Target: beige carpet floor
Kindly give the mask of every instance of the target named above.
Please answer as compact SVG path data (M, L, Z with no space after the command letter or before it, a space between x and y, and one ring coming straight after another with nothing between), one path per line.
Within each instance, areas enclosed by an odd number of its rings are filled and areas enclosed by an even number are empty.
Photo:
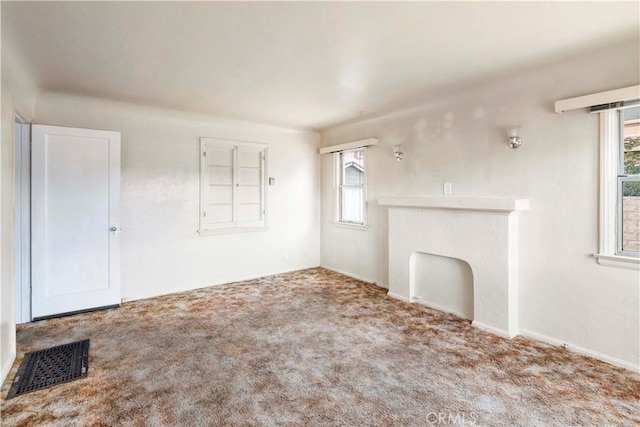
M119 308L32 323L18 327L18 358L2 389L1 426L80 425L121 426L298 426L302 425L389 426L470 425L507 426L640 425L640 375L568 351L523 338L507 340L471 327L467 321L415 304L411 305L387 297L381 288L318 268L127 303ZM4 400L23 353L86 338L91 339L89 378Z

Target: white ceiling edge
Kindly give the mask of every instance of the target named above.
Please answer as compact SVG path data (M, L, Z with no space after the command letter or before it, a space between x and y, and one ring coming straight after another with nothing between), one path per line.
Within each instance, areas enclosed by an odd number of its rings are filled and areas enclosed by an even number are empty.
M137 107L176 115L196 121L209 123L213 120L230 123L245 124L292 133L303 133L310 132L320 135L326 131L369 121L382 119L439 109L468 98L475 92L482 92L495 85L500 85L502 80L518 78L524 75L555 65L559 65L613 49L628 46L640 46L640 40L633 39L595 50L568 57L528 69L515 72L507 72L498 77L491 77L479 82L470 82L463 86L456 89L452 89L450 94L445 95L446 88L439 88L433 91L433 95L424 95L424 98L433 98L426 101L410 102L404 104L396 104L388 109L383 109L379 112L366 115L317 128L288 126L275 123L271 123L243 117L235 117L226 115L138 101L117 99L93 94L77 93L70 91L46 89L39 88L32 77L33 73L16 55L9 54L10 50L3 45L3 81L5 78L5 53L11 65L7 68L12 76L21 76L17 81L16 87L24 88L24 92L30 94L22 99L29 100L20 104L24 107L20 112L28 120L36 115L37 101L41 95L52 95L72 97Z
M66 91L44 90L39 92L35 101L33 119L35 123L38 119L38 102L47 98L55 98L74 99L88 103L94 103L102 107L131 108L139 110L141 112L152 112L158 116L173 120L181 120L188 121L210 125L214 124L225 125L235 125L241 127L248 126L254 129L261 129L291 134L310 134L320 136L319 132L315 130L301 127L292 127L263 122L196 111L142 103L76 93Z

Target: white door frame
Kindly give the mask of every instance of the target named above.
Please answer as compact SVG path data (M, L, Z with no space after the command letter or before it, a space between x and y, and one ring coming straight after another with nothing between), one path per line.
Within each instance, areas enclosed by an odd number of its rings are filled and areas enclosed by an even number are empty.
M14 131L15 135L15 212L14 220L15 226L15 304L16 324L31 322L31 225L30 221L31 215L31 194L30 187L31 183L30 168L31 157L30 153L31 147L31 126L16 113L15 127Z

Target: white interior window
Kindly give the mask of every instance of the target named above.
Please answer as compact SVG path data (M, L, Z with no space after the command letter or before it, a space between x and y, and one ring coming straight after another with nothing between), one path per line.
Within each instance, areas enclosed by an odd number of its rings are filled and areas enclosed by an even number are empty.
M640 253L640 131L640 105L618 111L618 122L621 130L618 181L618 254L638 257Z
M267 144L242 142L210 138L201 138L200 234L208 234L217 232L242 231L265 228L267 224L265 175L266 177Z
M639 269L640 240L640 107L637 102L601 111L601 192L600 211L601 215L600 244L599 252L596 256L601 264L635 269Z
M365 148L357 148L357 149L341 151L336 153L338 178L338 211L337 218L338 222L348 224L364 226L366 222L366 180L365 157Z

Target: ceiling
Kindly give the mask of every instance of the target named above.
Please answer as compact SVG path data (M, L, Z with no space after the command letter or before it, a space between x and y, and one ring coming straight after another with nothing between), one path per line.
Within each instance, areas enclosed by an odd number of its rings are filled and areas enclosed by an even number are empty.
M30 69L41 91L58 91L301 128L320 129L359 117L379 114L425 101L430 94L459 90L472 85L639 37L640 25L640 2L375 2L299 2L295 3L245 2L2 2L2 45L18 53Z

